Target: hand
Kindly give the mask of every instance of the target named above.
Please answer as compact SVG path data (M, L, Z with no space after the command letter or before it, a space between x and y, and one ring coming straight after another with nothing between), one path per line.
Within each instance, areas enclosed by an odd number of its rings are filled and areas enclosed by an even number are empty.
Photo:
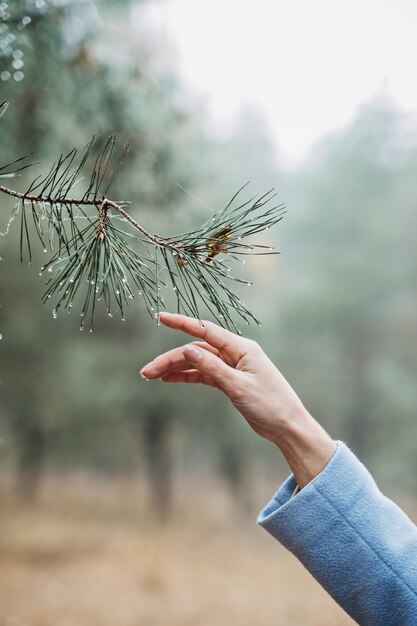
M190 317L160 312L160 322L173 329L182 331L201 340L169 351L159 356L140 370L141 376L148 380L161 380L168 383L200 383L217 388L227 395L255 432L276 444L283 453L293 472L300 488L309 483L325 466L336 450L336 444L308 412L292 388L256 342L236 335L208 321L201 322Z
M173 349L157 357L140 371L141 376L149 380L160 379L168 383L200 383L218 388L228 396L234 405L258 434L276 443L287 424L306 411L301 402L289 384L256 342L236 335L208 321L203 321L204 327L198 320L181 315L161 313L160 318L161 323L176 330L180 330L203 340Z

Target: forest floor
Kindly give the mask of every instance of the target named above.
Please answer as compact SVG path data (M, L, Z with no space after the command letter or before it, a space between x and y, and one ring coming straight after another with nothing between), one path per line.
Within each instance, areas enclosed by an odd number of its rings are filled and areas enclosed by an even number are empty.
M256 511L243 513L218 489L186 489L172 518L155 521L146 512L146 502L141 491L131 484L102 482L81 477L67 481L51 481L34 504L18 502L6 493L0 497L0 626L314 626L346 626L354 624L292 556L255 524Z

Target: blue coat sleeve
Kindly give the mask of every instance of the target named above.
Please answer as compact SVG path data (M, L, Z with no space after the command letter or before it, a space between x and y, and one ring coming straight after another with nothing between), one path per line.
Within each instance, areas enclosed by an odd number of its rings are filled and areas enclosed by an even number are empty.
M296 484L294 477L290 476L267 506L259 514L258 523L295 555L326 590L357 623L364 626L417 626L417 528L402 510L380 492L371 475L344 443L338 441L336 453L325 468L313 481L292 497Z

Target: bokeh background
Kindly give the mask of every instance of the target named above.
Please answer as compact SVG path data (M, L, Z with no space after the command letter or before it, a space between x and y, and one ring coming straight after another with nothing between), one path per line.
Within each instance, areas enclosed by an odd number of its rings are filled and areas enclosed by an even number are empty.
M0 123L1 163L33 151L46 167L62 153L85 144L93 134L105 137L114 132L132 146L113 189L113 198L132 201L131 212L150 231L172 235L206 219L211 210L223 205L243 183L250 181L248 195L275 187L289 211L282 222L262 237L282 255L249 259L241 272L256 284L237 288L264 325L245 329L245 335L260 342L314 414L335 438L345 440L368 466L383 489L414 516L417 494L417 272L415 239L417 223L417 113L415 7L413 2L246 0L13 0L0 3L0 99L11 103ZM32 267L19 262L19 227L12 222L7 236L1 236L0 579L0 626L189 626L227 625L334 626L352 623L293 557L255 526L256 515L287 475L286 466L272 445L257 438L221 395L212 390L144 383L137 370L161 351L182 344L187 339L156 325L139 302L130 307L125 323L99 312L95 333L80 333L77 314L52 316L52 307L41 305L43 251L37 252ZM1 231L5 232L12 205L8 196L0 196ZM6 183L24 190L28 175Z

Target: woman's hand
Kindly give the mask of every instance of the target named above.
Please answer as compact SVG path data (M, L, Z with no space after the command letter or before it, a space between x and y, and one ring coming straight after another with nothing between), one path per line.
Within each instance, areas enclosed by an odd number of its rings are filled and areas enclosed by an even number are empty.
M141 376L149 380L160 379L168 383L200 383L218 388L226 394L256 432L267 439L276 442L286 424L305 411L301 402L285 379L256 342L236 335L208 321L203 322L204 326L198 320L181 315L161 313L160 318L161 323L176 330L180 330L203 340L173 349L157 357L140 371Z
M181 315L160 313L160 322L173 329L182 331L201 340L176 348L158 356L141 370L140 375L147 380L160 379L168 383L200 383L218 388L227 395L252 428L261 436L275 443L283 452L302 486L311 480L324 466L335 451L336 445L332 440L310 415L292 388L256 342L236 335L208 321L203 322ZM311 455L311 445L317 447L318 463L313 461L313 469L306 468L306 456ZM294 463L298 447L302 458Z

